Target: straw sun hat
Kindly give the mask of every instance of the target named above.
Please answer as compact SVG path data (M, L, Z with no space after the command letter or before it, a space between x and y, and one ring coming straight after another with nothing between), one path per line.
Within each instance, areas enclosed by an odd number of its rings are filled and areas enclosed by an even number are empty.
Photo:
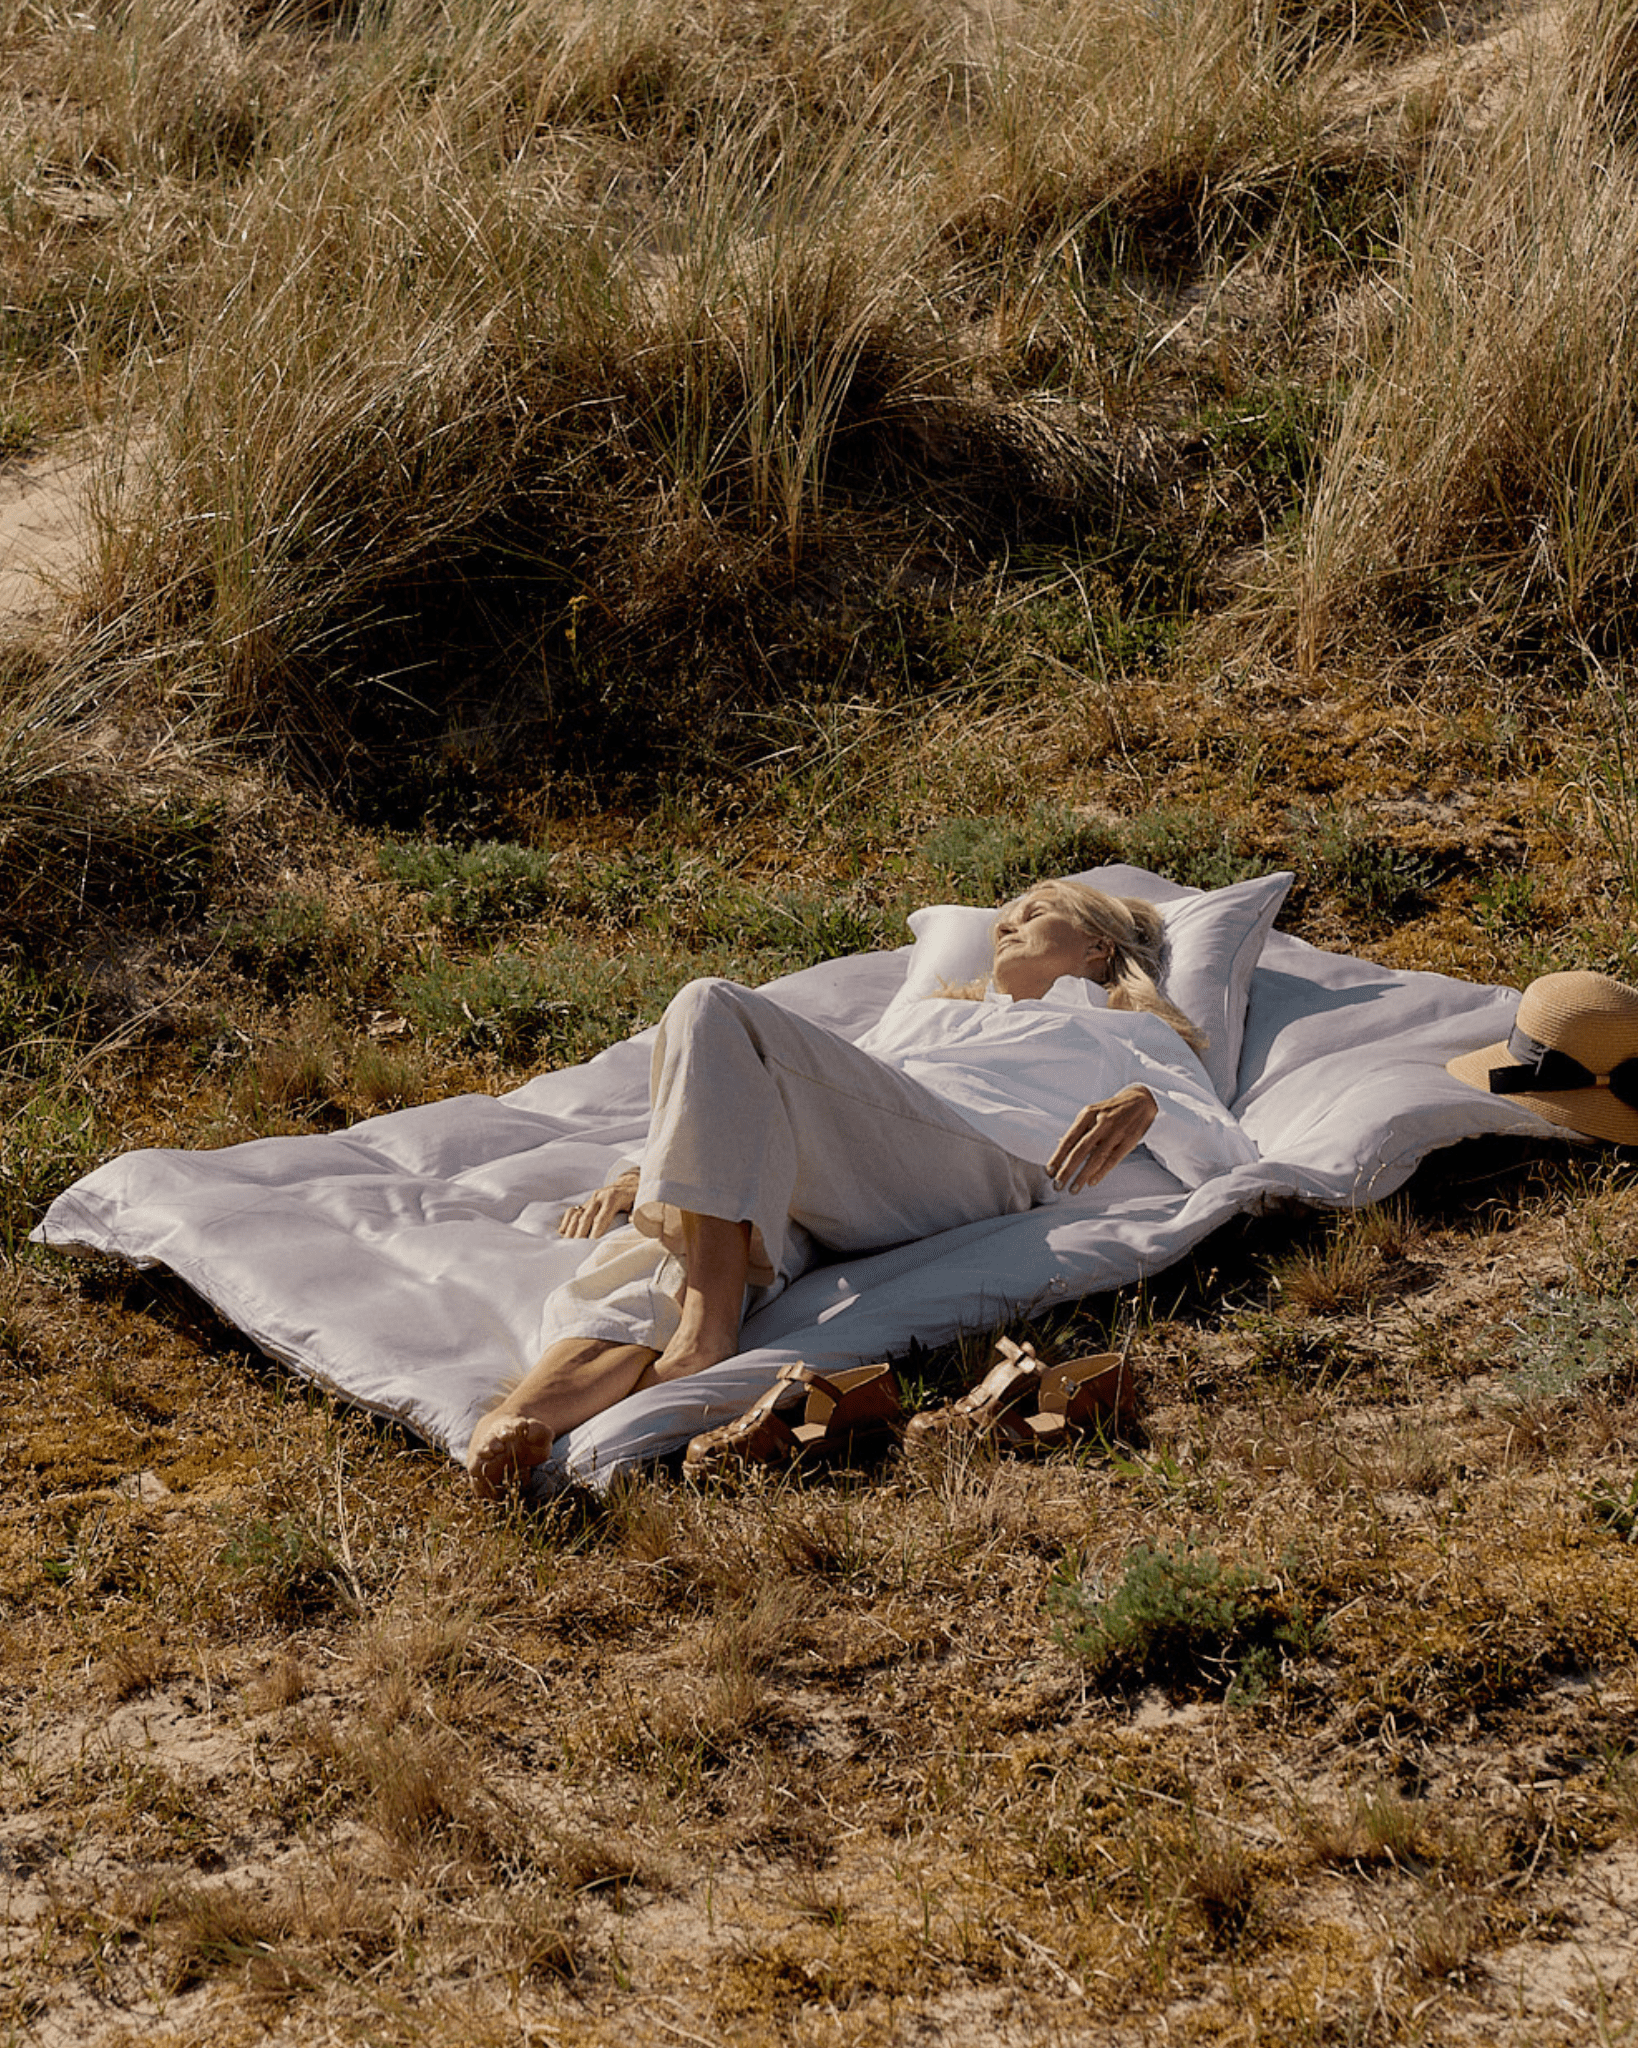
M1553 1123L1590 1136L1638 1146L1638 989L1596 972L1574 971L1550 974L1533 981L1521 996L1513 1030L1507 1041L1448 1061L1449 1073L1490 1093L1509 1095Z

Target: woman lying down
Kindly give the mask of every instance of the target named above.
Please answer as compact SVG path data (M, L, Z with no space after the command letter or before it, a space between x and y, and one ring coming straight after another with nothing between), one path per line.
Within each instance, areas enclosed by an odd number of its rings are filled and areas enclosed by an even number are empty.
M1257 1157L1254 1146L1216 1097L1196 1055L1205 1039L1160 990L1163 920L1155 906L1064 881L1037 885L1003 910L993 929L993 969L983 982L939 996L900 996L856 1046L750 989L720 979L697 980L678 992L659 1025L651 1071L652 1120L641 1164L564 1214L562 1234L599 1240L576 1274L547 1301L545 1347L533 1370L478 1423L466 1457L472 1484L486 1498L519 1486L550 1455L554 1438L641 1388L698 1373L736 1354L743 1318L824 1255L870 1252L1091 1189L1140 1143L1190 1188ZM730 1446L754 1442L757 1423L788 1390L772 1390L747 1422L712 1434ZM1040 1365L1012 1350L1011 1400ZM690 1462L707 1462L713 1445L699 1439Z

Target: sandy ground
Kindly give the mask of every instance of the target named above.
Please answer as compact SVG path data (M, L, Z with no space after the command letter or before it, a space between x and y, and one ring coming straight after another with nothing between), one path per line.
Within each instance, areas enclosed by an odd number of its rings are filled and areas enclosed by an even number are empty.
M89 442L78 437L34 456L0 465L0 637L12 637L20 630L35 630L49 623L59 608L80 560L85 528L85 495L97 459Z

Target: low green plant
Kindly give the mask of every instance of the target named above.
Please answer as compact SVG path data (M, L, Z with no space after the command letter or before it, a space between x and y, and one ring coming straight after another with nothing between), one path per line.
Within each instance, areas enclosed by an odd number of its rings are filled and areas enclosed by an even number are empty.
M1120 844L1107 824L1086 819L1066 806L1037 802L1021 815L948 819L922 840L922 857L964 899L993 904L1013 895L1040 879L1095 867L1120 856Z
M1186 885L1204 889L1223 887L1260 871L1260 863L1247 852L1235 830L1212 808L1187 806L1161 806L1139 815L1120 833L1122 857Z
M428 916L464 935L475 935L546 914L559 906L563 893L552 855L543 850L497 841L484 841L469 847L387 839L377 847L377 859L384 875L403 886L425 891Z
M1324 1323L1306 1319L1300 1321L1253 1308L1235 1316L1233 1327L1250 1344L1253 1369L1278 1379L1311 1386L1323 1385L1354 1373L1358 1360L1342 1334Z
M321 993L355 1002L363 993L379 962L379 936L357 917L339 923L322 897L298 893L280 898L258 915L231 921L222 929L222 940L231 964L260 984L277 1001Z
M1160 669L1183 635L1192 609L1187 569L1169 535L1145 531L1141 540L1102 560L1066 559L1062 544L1022 549L1016 566L1022 574L1040 577L1040 588L991 619L986 637L997 654L1014 649L1014 659L1046 658L1053 665L1073 673L1104 678Z
M229 1576L242 1584L264 1611L281 1620L300 1621L347 1603L352 1596L343 1559L324 1530L306 1515L287 1513L273 1517L253 1519L229 1535L218 1554L218 1563Z
M0 1092L0 1252L12 1257L49 1202L66 1186L99 1163L108 1150L104 1121L95 1096L80 1084L61 1082L20 1090L10 1098Z
M652 927L671 928L680 910L689 923L701 898L707 896L716 873L710 862L685 859L674 842L655 846L627 846L612 854L580 858L560 879L559 906L565 914L624 930L647 924Z
M15 457L29 453L34 444L38 430L37 418L30 410L13 405L0 406L0 458Z
M1438 873L1429 857L1398 846L1371 828L1359 815L1345 808L1331 808L1291 818L1296 857L1309 887L1335 896L1349 913L1384 924L1413 915L1425 905Z
M788 972L848 953L873 950L900 942L899 914L858 895L822 895L814 892L784 891L766 897L739 889L719 901L702 915L703 936L764 954L777 964L775 971Z
M1224 1687L1232 1698L1247 1699L1261 1693L1277 1677L1284 1658L1310 1653L1316 1640L1317 1625L1273 1575L1241 1566L1225 1566L1214 1552L1185 1545L1158 1549L1142 1543L1126 1554L1121 1582L1112 1588L1086 1579L1073 1556L1060 1569L1048 1596L1061 1642L1099 1677Z
M420 970L398 981L395 998L403 1012L425 1035L468 1051L493 1053L507 1060L525 1055L544 1064L568 1064L584 1059L630 1029L632 1020L616 998L617 971L562 947L539 957L501 951L461 965L435 951Z
M1528 871L1498 869L1479 889L1476 896L1476 920L1482 928L1500 936L1528 935L1535 927L1538 914L1535 878Z
M1511 1397L1524 1401L1561 1401L1591 1382L1638 1380L1638 1312L1626 1298L1597 1293L1579 1285L1534 1289L1523 1317L1513 1324L1515 1369L1505 1378L1504 1389Z
M1638 1543L1638 1474L1625 1489L1601 1484L1592 1488L1587 1497L1587 1511L1594 1524L1605 1529L1629 1545Z
M1301 496L1316 463L1321 442L1331 423L1333 407L1328 398L1295 384L1283 383L1249 390L1206 410L1199 420L1199 434L1217 457L1248 473L1260 484L1275 487L1293 505Z

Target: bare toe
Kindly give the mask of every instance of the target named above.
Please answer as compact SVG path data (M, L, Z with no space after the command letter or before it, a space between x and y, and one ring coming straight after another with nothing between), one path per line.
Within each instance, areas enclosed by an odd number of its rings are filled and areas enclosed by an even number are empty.
M480 1420L470 1442L465 1463L473 1486L480 1498L493 1500L524 1486L531 1471L550 1456L554 1435L544 1423L517 1414L497 1413Z

